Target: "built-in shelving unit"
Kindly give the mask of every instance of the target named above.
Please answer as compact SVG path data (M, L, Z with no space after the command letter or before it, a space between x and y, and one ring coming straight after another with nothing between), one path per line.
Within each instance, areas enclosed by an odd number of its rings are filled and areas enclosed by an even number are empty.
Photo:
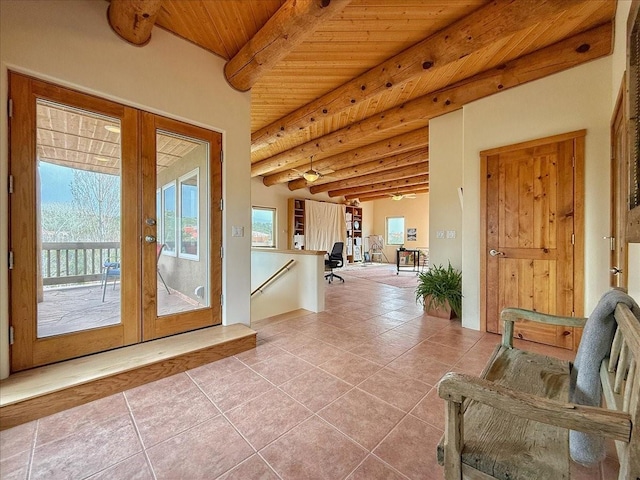
M347 237L345 245L347 256L347 261L350 263L363 261L363 256L364 248L362 230L362 208L354 206L346 206L345 218L346 222Z
M300 199L290 198L288 201L288 222L289 228L288 249L304 249L305 221L305 199Z

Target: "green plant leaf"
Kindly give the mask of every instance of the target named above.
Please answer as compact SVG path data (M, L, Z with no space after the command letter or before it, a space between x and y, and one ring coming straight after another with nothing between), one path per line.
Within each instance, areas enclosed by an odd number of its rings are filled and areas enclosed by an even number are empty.
M419 304L424 302L425 297L430 296L430 300L425 307L426 309L443 307L447 301L458 317L461 318L462 302L462 272L452 267L449 261L448 267L444 267L440 265L431 266L428 271L418 274L418 284L415 291L416 295L416 300Z

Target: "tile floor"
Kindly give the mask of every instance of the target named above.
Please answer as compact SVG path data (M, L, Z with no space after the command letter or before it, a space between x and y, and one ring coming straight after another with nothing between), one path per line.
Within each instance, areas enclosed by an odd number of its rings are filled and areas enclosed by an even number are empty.
M478 375L499 337L461 328L459 322L427 317L415 303L412 288L397 288L345 274L345 282L326 285L327 312L258 322L258 347L254 350L23 425L0 433L0 479L172 479L260 479L264 480L341 479L357 480L400 479L428 480L442 478L442 470L435 460L436 446L443 432L444 408L433 386L449 369ZM596 469L575 469L571 478L585 480L618 478L614 453ZM531 344L531 350L550 351L567 358L571 353Z

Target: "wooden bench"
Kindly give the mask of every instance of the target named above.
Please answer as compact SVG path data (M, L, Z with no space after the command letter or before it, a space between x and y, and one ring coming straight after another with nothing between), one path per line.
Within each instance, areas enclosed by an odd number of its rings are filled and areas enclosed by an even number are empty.
M600 377L607 408L588 407L569 403L570 362L513 348L514 321L527 320L549 324L582 327L587 319L551 316L520 309L505 309L501 315L504 325L502 343L497 346L480 378L451 372L445 375L438 385L439 396L446 400L445 434L438 448L438 461L443 464L446 479L550 479L570 479L569 430L577 430L614 439L620 465L619 480L640 480L640 375L637 364L640 359L640 323L626 305L618 304L615 311L617 326L610 356L601 364Z

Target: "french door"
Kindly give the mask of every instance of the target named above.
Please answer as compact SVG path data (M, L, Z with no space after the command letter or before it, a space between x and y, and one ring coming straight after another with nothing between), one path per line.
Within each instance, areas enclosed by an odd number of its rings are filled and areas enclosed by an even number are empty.
M10 322L13 333L11 364L12 372L220 323L221 264L221 211L214 207L221 197L220 134L10 72L10 96L13 105L10 123L10 166L13 188L10 198L10 246L14 263L10 275Z

